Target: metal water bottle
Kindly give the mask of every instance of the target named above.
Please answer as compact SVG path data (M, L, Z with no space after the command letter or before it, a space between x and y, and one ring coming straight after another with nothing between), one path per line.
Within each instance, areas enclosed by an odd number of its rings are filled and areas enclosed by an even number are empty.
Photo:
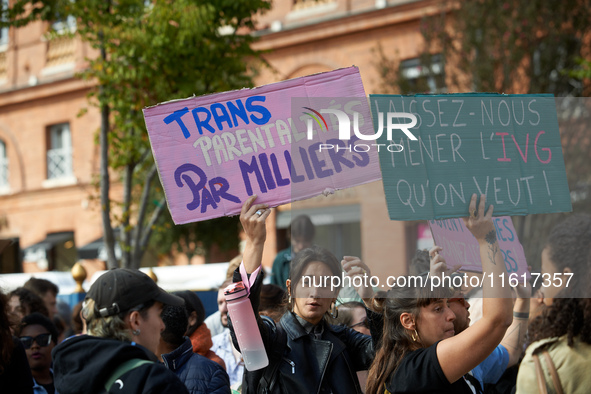
M225 288L224 292L226 299L229 314L245 365L246 370L253 371L266 367L269 363L251 303L248 297L248 292L242 281L231 284Z

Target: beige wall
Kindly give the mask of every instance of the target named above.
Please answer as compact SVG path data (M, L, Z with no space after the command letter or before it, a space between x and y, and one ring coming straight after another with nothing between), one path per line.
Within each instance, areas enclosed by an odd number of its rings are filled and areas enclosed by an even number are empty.
M91 196L97 196L93 185L99 166L98 150L94 143L94 135L100 124L99 114L95 108L89 108L87 115L77 118L78 111L87 105L86 96L90 85L74 78L74 73L86 67L85 58L93 53L78 41L49 42L42 37L48 25L39 22L18 30L11 29L9 46L4 54L7 70L4 76L0 75L0 138L6 141L10 163L10 192L0 196L0 219L5 218L7 224L0 227L0 238L19 237L22 249L42 240L49 232L74 231L76 245L81 246L99 237L102 233L99 205ZM419 21L424 14L438 11L434 1L387 1L388 7L376 10L374 0L340 0L315 2L294 8L292 0L274 1L274 8L259 18L261 40L256 44L257 49L269 50L265 57L272 67L260 69L255 82L260 85L295 77L355 65L359 68L367 93L381 93L374 50L380 41L389 54L403 59L417 56L420 46ZM310 206L322 206L334 204L359 204L362 216L361 229L363 258L373 267L374 273L381 276L404 273L406 260L414 251L409 245L407 223L390 221L387 214L383 189L380 181L304 202ZM70 122L72 136L75 183L67 186L46 187L46 126L66 121ZM270 267L276 251L277 237L275 231L269 231L263 264ZM264 30L280 24L282 28L276 32ZM118 197L121 191L116 186L111 196Z
M73 230L75 246L81 247L102 235L99 205L92 197L98 195L93 183L99 167L98 148L93 141L101 121L97 109L90 106L86 115L78 116L81 109L88 107L87 94L91 85L74 77L75 73L86 66L85 58L91 51L78 40L65 38L50 41L43 36L48 28L48 23L36 22L24 28L10 30L8 46L2 54L6 61L7 66L4 78L0 78L0 137L6 144L9 163L9 189L0 195L0 217L6 218L5 224L0 228L0 238L18 237L22 249L46 239L47 234ZM71 135L73 178L68 182L47 182L48 126L65 122L69 122ZM27 263L22 265L25 271L37 271L35 264ZM114 184L113 197L120 195L120 189Z

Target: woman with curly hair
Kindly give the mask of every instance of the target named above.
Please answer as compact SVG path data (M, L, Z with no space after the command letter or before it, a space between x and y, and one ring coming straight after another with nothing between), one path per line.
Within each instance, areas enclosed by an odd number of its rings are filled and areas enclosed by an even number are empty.
M33 393L33 380L24 348L19 339L13 336L11 330L12 326L8 311L8 303L6 295L0 291L0 387L2 392L11 393Z
M517 393L539 393L552 392L577 393L587 393L591 384L591 376L588 372L591 364L591 292L589 288L591 256L589 245L591 238L591 215L575 215L555 226L551 232L542 253L542 281L545 277L553 280L548 282L557 286L542 287L543 303L548 307L530 324L529 335L534 342L529 346L520 367L517 380ZM566 284L568 276L563 274L573 274L570 283ZM563 278L561 284L555 278Z

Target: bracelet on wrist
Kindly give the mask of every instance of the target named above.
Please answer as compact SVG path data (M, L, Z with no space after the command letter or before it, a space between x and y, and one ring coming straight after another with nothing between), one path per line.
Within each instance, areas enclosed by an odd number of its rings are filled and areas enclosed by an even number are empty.
M524 319L528 319L529 317L529 312L513 312L513 316L516 318Z

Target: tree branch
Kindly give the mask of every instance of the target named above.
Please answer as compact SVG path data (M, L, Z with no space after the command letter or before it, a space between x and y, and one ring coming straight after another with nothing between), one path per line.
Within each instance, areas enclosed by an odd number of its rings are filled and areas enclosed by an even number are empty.
M143 254L143 249L140 245L140 242L143 236L144 230L143 226L147 210L147 209L152 181L157 173L157 169L154 163L146 178L141 198L139 204L139 209L135 231L135 235L133 245L134 245L133 264L139 266L139 260Z

